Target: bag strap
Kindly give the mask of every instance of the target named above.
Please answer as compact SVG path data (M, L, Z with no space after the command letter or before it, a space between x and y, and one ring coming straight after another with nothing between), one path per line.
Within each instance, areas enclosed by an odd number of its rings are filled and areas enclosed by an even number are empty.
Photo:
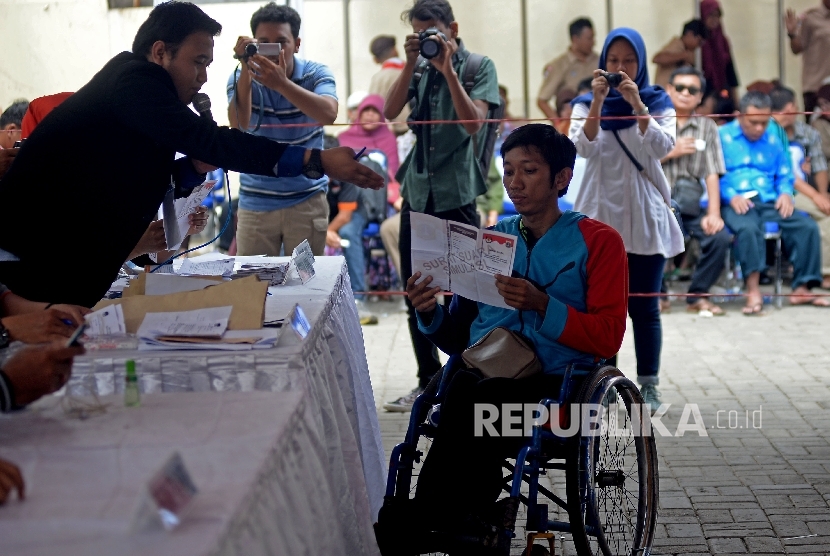
M468 96L470 95L475 85L475 77L479 70L484 60L484 56L476 53L469 53L467 57L462 79L462 84L464 89Z
M646 172L644 167L634 156L619 136L618 130L611 130L616 140L629 159L634 165L639 173L650 183L657 189L666 204L670 206L670 201L665 198L657 185Z

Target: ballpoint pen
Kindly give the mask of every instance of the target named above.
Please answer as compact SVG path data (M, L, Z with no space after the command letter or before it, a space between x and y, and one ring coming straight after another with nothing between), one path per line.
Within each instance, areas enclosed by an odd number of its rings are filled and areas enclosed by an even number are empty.
M360 158L366 150L366 147L362 148L360 152L359 152L355 155L354 160L359 160Z

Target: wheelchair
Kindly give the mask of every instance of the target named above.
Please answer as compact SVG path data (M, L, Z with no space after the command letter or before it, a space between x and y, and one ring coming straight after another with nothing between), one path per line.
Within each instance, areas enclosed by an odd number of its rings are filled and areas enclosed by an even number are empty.
M646 556L650 554L657 520L658 496L658 468L655 441L650 429L649 417L638 388L617 369L608 365L587 366L569 365L564 374L558 399L541 399L540 406L558 405L559 412L551 412L551 419L559 419L558 431L571 431L570 419L593 411L587 420L581 418L577 434L560 436L553 432L550 421L536 420L526 444L515 457L504 461L503 490L510 496L499 501L524 507L526 539L514 541L517 510L500 530L501 540L483 542L488 548L481 552L483 539L449 533L426 532L421 542L412 542L411 536L400 535L399 546L394 539L378 537L382 555L431 553L508 555L513 544L515 550L525 546L524 555L549 554L543 546L534 543L538 540L546 541L553 555L557 533L570 533L576 553L581 556ZM414 468L424 455L418 440L434 437L440 420L440 405L458 362L454 356L414 403L405 439L392 452L383 506L378 522L394 513L399 520L402 508L414 506L409 502ZM565 471L565 500L539 483L539 477L550 471ZM568 521L550 520L548 515L551 502L567 513ZM579 404L579 413L574 414L572 404Z

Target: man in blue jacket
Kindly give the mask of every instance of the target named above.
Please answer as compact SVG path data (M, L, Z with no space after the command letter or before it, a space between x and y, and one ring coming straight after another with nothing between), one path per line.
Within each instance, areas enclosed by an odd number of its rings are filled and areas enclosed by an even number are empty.
M515 310L496 307L455 296L448 311L435 301L440 288L430 288L431 276L416 284L421 275L417 273L407 281L407 293L416 311L421 331L443 351L451 355L459 354L496 327L502 327L521 333L531 342L543 368L543 372L524 379L492 378L482 380L477 372L459 371L453 376L442 406L440 427L420 473L416 496L417 506L435 519L428 525L438 527L458 518L474 507L478 519L499 526L492 507L501 489L501 464L505 457L515 457L527 437L474 437L474 408L475 404L536 403L545 397L557 397L566 366L571 362L587 369L616 354L622 342L626 324L627 294L627 259L622 239L613 228L574 211L561 212L556 199L566 194L575 161L575 148L568 138L547 125L531 124L514 130L502 146L505 187L519 214L496 225L495 230L519 236L512 276L495 276L496 285L506 304ZM461 473L455 473L461 462L470 462ZM496 430L501 430L501 419L496 420Z

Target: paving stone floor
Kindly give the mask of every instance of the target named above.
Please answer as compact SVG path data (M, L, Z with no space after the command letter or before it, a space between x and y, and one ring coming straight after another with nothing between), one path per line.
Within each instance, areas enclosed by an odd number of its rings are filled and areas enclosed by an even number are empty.
M781 311L767 306L765 317L742 317L739 304L728 304L726 317L706 318L686 313L684 302L675 302L671 313L663 315L663 346L660 388L664 402L671 404L662 422L674 434L685 404L697 404L708 436L688 431L681 437L658 437L660 488L660 511L653 555L735 554L830 554L830 314L830 310L808 307L785 307ZM403 437L409 415L384 412L381 404L406 393L416 385L416 367L401 302L369 302L369 308L380 317L380 325L363 327L369 365L386 453ZM631 378L637 377L631 332L627 332L618 365ZM557 554L574 554L566 534L558 543ZM563 496L564 477L554 477L552 486Z

